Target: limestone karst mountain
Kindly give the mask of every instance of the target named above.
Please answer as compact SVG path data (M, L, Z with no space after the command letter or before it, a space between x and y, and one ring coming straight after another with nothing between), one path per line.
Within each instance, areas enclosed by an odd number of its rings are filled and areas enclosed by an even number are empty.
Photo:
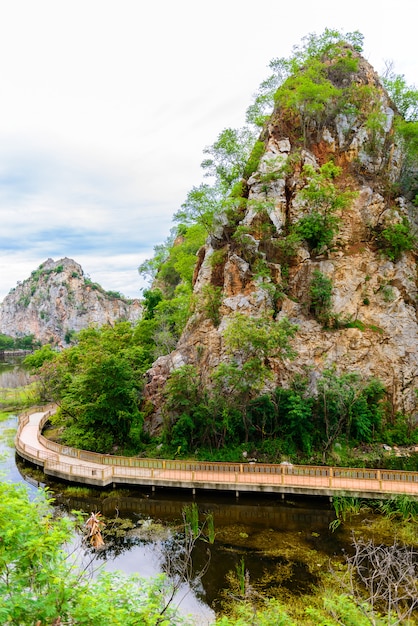
M106 291L86 277L81 266L72 259L64 258L57 261L49 259L32 272L31 276L9 292L0 306L0 332L13 337L17 337L31 334L43 343L66 344L74 331L78 331L91 325L101 326L122 319L134 322L141 316L142 310L139 300L128 300L116 294Z
M258 162L229 195L232 201L219 217L197 259L194 280L195 308L175 349L168 355L159 357L148 374L146 397L154 407L154 426L157 426L164 386L174 368L191 363L204 375L228 359L224 331L237 312L256 318L267 312L277 323L285 317L299 327L292 342L295 358L269 358L274 378L269 384L288 385L297 373L309 376L311 387L326 368L335 367L338 372L357 372L364 378L376 377L384 383L393 409L413 416L417 406L418 370L417 268L414 236L417 226L417 210L412 201L416 192L416 162L411 162L399 124L401 117L372 67L351 45L343 44L334 52L300 68L299 74L290 76L277 91L275 107L260 136ZM209 289L218 296L216 320L204 302Z

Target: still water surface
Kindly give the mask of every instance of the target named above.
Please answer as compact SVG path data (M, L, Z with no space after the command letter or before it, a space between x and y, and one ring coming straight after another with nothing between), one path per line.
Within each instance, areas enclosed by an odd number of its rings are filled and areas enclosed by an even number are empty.
M190 493L165 490L151 491L139 488L120 489L115 491L94 489L79 496L64 483L50 481L39 471L15 456L11 436L17 425L17 415L12 415L0 423L0 479L15 482L26 482L32 491L47 484L56 499L56 504L68 511L76 509L88 513L100 511L106 518L110 527L122 526L127 528L99 555L99 559L107 570L121 570L127 573L138 573L142 576L152 576L162 571L167 550L166 529L181 526L183 508L196 501L202 520L207 512L213 514L216 534L214 545L199 541L194 554L194 563L197 569L203 566L210 550L210 566L197 588L192 591L187 588L182 589L186 596L181 605L183 612L199 615L199 624L209 624L225 598L225 592L230 586L230 578L243 558L251 583L258 591L271 595L278 594L278 587L285 593L303 593L316 583L315 566L319 571L326 566L330 556L341 554L348 539L340 533L332 534L328 526L335 516L327 500L290 498L284 500L272 494L256 496L252 494L242 495L238 501L230 495L217 492L201 492L194 498ZM21 369L0 365L0 387L25 384Z

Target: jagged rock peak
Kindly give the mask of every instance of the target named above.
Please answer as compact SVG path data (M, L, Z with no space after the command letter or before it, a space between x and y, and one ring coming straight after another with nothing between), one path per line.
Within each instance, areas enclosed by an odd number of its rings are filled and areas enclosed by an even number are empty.
M416 183L417 163L410 161L395 122L400 115L370 64L349 45L343 45L338 59L324 58L321 66L301 67L299 73L289 77L277 91L275 108L260 137L261 156L249 175L241 183L241 197L236 198L237 211L224 216L199 253L194 276L194 289L197 305L175 350L169 355L160 357L149 372L148 399L155 404L157 418L162 398L161 391L172 370L184 364L193 364L205 375L227 358L223 335L224 329L237 311L256 318L269 309L277 320L287 318L299 327L293 343L297 356L291 361L271 360L275 384L287 386L295 375L308 373L313 382L327 368L335 367L340 372L357 372L364 378L376 377L384 383L394 410L412 414L416 409L416 389L418 385L418 343L416 243L388 253L386 233L404 231L406 239L417 225L417 210L410 201L417 192ZM327 326L315 314L311 287L314 276L319 274L332 283L329 313L335 323ZM205 312L204 298L208 288L220 289L219 324L215 325ZM303 79L312 91L300 89ZM330 238L322 237L326 228L330 230ZM309 72L316 72L311 82Z
M86 277L80 264L66 257L55 261L49 258L30 274L31 276L11 290L0 306L0 333L15 337L33 334L39 341L62 345L68 343L72 333L92 325L101 326L122 319L134 322L142 316L142 308L138 300L129 300L114 292L107 292L98 284Z

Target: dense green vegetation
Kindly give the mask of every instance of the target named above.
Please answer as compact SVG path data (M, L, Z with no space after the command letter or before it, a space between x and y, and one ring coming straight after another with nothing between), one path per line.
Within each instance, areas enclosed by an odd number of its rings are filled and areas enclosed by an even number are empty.
M272 356L281 357L291 356L290 340L297 328L285 319L275 323L270 317L253 319L237 313L225 332L225 340L230 356L229 360L220 364L212 373L211 385L203 385L198 370L189 364L174 371L167 384L166 420L164 431L164 440L179 451L191 452L198 446L218 450L241 441L248 442L253 430L250 408L251 403L259 394L267 379L271 378L271 371L266 365L267 358Z
M380 233L380 244L384 252L391 260L395 262L399 260L403 252L414 249L416 242L416 236L411 232L411 228L408 220L404 217L400 223L390 224Z
M238 313L223 332L230 358L213 370L209 382L193 365L184 365L173 372L165 388L164 425L160 435L151 439L142 426L148 408L142 398L143 375L153 361L153 344L148 334L150 320L146 318L134 328L125 322L100 329L81 331L76 345L59 353L46 346L26 358L26 363L39 373L39 391L42 399L57 402L59 408L53 424L63 428L60 440L76 447L105 452L116 450L120 453L153 455L168 456L176 455L218 459L240 460L244 450L261 460L276 461L286 458L301 462L345 462L351 446L380 442L404 444L418 441L417 427L402 415L392 416L385 398L385 389L378 379L363 380L356 373L338 374L334 369L327 370L318 378L315 391L310 389L308 376L296 376L288 388L278 387L268 393L264 391L266 381L273 378L267 360L292 358L291 340L297 328L284 318L277 322L268 315L254 319ZM378 457L373 459L375 464L384 461ZM335 445L338 441L339 453L335 455ZM359 462L351 457L351 464Z
M385 417L384 388L378 380L363 381L356 373L338 375L334 370L327 370L319 380L317 395L309 391L307 378L299 377L295 378L290 388L277 387L272 393L251 396L249 390L256 389L246 370L240 370L235 379L225 366L214 372L215 384L209 389L200 384L198 371L191 366L185 366L175 371L167 387L168 402L166 407L169 415L165 427L165 440L170 444L167 452L182 451L189 454L201 446L198 452L199 458L225 458L225 450L222 455L216 452L227 447L230 460L240 460L241 451L246 450L259 459L275 461L285 458L321 463L327 460L335 442L340 441L339 447L387 440L389 425ZM219 381L224 382L225 368L229 375L227 393ZM411 436L411 441L418 438L418 432Z
M113 326L104 327L100 330L92 328L80 332L76 345L59 353L46 346L26 358L25 363L34 370L42 367L42 373L40 390L41 399L52 399L60 405L56 418L56 424L65 424L63 439L68 444L92 450L109 452L114 445L129 447L133 441L137 447L140 438L142 419L139 410L142 376L153 358L145 342L136 339L136 333L140 333L140 329L134 329L128 322L121 322Z

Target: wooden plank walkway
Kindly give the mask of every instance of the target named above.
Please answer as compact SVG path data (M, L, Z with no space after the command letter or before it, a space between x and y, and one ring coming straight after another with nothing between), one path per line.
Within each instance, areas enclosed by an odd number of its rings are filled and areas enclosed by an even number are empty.
M43 426L55 410L54 406L33 408L28 412L20 416L15 445L20 456L42 467L45 474L69 481L104 487L110 485L124 484L148 486L154 489L158 487L186 488L194 491L201 489L232 491L238 496L240 492L251 492L321 496L349 495L357 497L380 499L402 494L418 497L418 472L353 468L341 468L325 466L305 466L253 463L225 463L135 458L104 455L60 445L45 438L41 433Z

